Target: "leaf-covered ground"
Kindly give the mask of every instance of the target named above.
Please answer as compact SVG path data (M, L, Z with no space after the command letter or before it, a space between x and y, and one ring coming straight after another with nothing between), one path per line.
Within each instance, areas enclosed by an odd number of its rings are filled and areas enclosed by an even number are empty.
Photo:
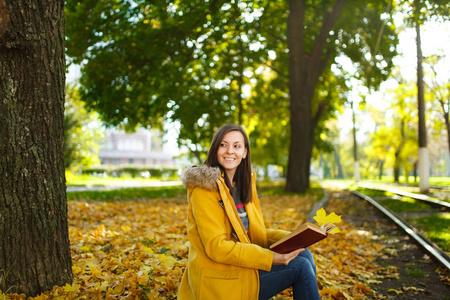
M135 201L101 202L77 200L69 202L69 230L73 263L74 283L55 289L32 299L174 299L186 262L188 250L188 243L185 224L187 207L185 197L141 199ZM383 248L380 244L374 243L370 232L360 230L345 221L345 212L343 212L343 222L338 225L342 233L331 236L312 247L318 269L318 282L322 299L388 299L377 294L372 288L384 278L396 276L396 270L388 267L381 268L374 263L375 257ZM266 195L261 199L263 212L268 227L290 230L306 221L306 216L318 196L280 195ZM0 299L25 299L25 295L4 295L0 293ZM274 298L279 299L293 299L288 290Z

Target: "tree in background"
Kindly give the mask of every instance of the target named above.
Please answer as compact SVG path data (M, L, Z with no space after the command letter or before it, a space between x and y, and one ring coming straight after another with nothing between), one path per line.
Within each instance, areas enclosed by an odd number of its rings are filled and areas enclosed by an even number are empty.
M313 152L314 157L319 157L319 168L323 166L323 173L324 177L334 178L338 178L340 179L344 178L344 171L341 163L342 141L340 140L341 136L340 131L337 120L331 119L326 122L324 132L321 133L320 139L317 143L314 153ZM322 166L320 163L320 157L322 160Z
M394 178L394 182L400 182L401 171L403 170L407 181L409 171L415 171L417 163L417 134L417 110L415 109L416 101L414 96L416 92L414 86L399 79L399 85L393 90L389 92L391 105L385 113L383 117L377 119L377 125L374 132L371 136L370 145L366 151L372 159L383 162L383 168L392 167ZM379 176L383 173L380 169Z
M66 9L67 23L67 53L75 63L83 63L80 84L80 93L88 108L99 112L101 118L109 124L133 129L139 125L162 129L165 121L179 123L178 144L188 146L198 162L202 161L215 129L224 123L237 121L242 112L237 112L237 108L241 107L239 88L243 80L242 62L247 59L241 45L243 41L235 36L244 29L237 24L243 23L240 8L223 1L197 2L138 1L128 2L87 0L89 1L67 1Z
M317 86L320 81L329 79L323 76L324 72L330 69L336 57L347 56L354 62L356 67L355 74L370 87L378 87L380 82L386 78L392 65L391 59L395 54L396 35L393 31L393 26L388 18L389 10L382 18L386 10L387 2L383 1L364 2L343 0L314 2L298 0L291 0L289 3L288 34L290 77L289 81L291 110L291 138L287 185L286 190L301 192L309 188L309 168L317 121L328 102L317 98ZM388 25L381 35L382 39L379 50L375 48L380 31L381 26L386 20ZM316 110L311 103L315 102L319 103Z
M381 110L374 107L368 104L367 109L369 115L375 124L373 132L369 133L369 139L368 143L366 147L364 147L364 151L369 161L367 169L369 173L368 176L375 175L380 180L381 180L385 170L385 166L389 151L391 147L393 137L390 131L391 131L388 125L388 121L385 117L386 111Z
M78 172L82 169L86 169L93 165L101 163L98 157L101 141L105 135L104 129L100 126L101 124L96 113L90 113L84 108L84 104L79 98L77 86L66 86L65 114L64 121L64 159L66 171Z
M275 79L279 76L275 71L265 67L255 74L254 86L252 85L251 93L248 101L250 120L248 128L250 133L249 137L252 145L252 161L266 169L271 164L277 165L283 167L283 175L286 172L288 159L289 131L285 129L289 126L289 111L287 95L280 86L283 82Z
M187 145L200 163L215 129L226 122L239 122L255 130L254 139L264 141L266 132L258 127L274 131L269 134L275 138L279 132L289 140L281 146L292 148L287 151L281 148L279 153L289 153L287 189L298 192L309 188L309 170L313 148L325 121L344 100L340 92L346 89L345 84L331 72L331 65L335 65L334 58L344 54L356 63L355 75L374 88L386 77L392 64L391 59L395 52L396 37L386 9L387 0L373 0L369 3L357 1L290 1L299 4L290 10L286 1L211 1L199 3L137 0L128 2L86 0L82 2L69 0L66 5L67 27L67 53L75 63L83 63L80 92L89 109L98 111L102 119L113 125L125 125L133 128L138 125L163 127L165 121L179 124L179 144ZM279 108L288 108L289 123L258 116L258 112L273 107L271 102L285 102ZM267 83L259 85L260 72L263 68L272 70L274 75ZM380 36L382 22L388 25ZM278 145L269 140L265 145ZM374 50L378 38L380 47ZM271 89L263 88L273 83ZM270 89L273 93L263 94ZM270 127L269 122L278 125Z
M64 100L65 68L64 45L65 36L63 8L63 1L44 1L2 0L0 6L0 107L0 211L0 288L3 292L23 294L34 296L51 289L56 285L63 285L73 280L68 231L67 203L65 182L63 145L64 139Z
M371 165L375 165L377 177L381 180L384 173L389 152L393 141L392 140L391 128L385 125L382 125L375 130L370 136L370 140L369 147L366 147L364 150L372 163Z
M427 136L425 114L425 99L423 67L422 68L423 58L421 47L420 26L425 22L432 19L448 20L450 17L450 7L447 0L405 0L400 1L400 5L406 9L408 16L407 20L410 25L415 28L416 34L417 58L417 89L418 123L419 165L420 181L419 186L422 193L428 192L429 188L429 175L430 171L429 156L427 144Z
M447 140L446 148L448 157L450 160L450 82L444 82L438 78L438 74L436 70L436 65L440 63L442 56L436 56L432 57L428 57L427 62L431 69L430 76L431 80L427 85L429 91L431 104L430 107L429 115L433 125L431 128L432 131L431 136L435 136L437 141L442 141L441 135L445 133ZM443 173L447 176L450 176L450 161L448 161L446 171ZM437 147L435 148L441 149L441 147Z

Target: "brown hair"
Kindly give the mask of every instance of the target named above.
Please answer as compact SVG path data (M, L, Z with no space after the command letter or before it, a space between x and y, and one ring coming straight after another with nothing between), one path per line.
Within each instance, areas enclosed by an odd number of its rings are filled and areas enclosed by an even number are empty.
M212 167L219 167L224 174L225 183L230 190L232 186L230 182L234 181L238 190L241 201L246 204L252 201L251 186L251 160L249 142L248 136L245 131L241 126L232 124L226 124L219 128L214 135L210 147L205 164ZM236 170L234 177L229 179L223 167L219 164L217 153L221 143L225 135L232 131L236 131L241 132L244 138L244 144L247 151L246 159L244 157Z

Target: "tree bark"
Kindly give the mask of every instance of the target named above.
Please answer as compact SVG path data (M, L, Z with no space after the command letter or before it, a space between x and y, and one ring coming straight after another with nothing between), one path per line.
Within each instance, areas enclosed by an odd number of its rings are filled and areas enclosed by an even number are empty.
M288 167L286 185L286 191L301 193L306 191L310 186L310 164L314 142L314 133L320 114L323 110L319 110L316 115L312 116L312 103L314 92L320 76L324 70L330 58L329 52L325 54L325 44L330 32L346 1L347 0L338 0L333 7L328 9L322 27L318 36L310 53L306 53L304 39L305 0L289 0L289 6L290 10L287 22L288 34L289 60L290 117L291 140L289 152Z
M394 174L394 182L397 183L399 182L400 172L401 158L401 154L405 144L405 138L406 140L405 131L405 122L403 118L400 121L400 131L401 135L398 147L395 149L394 158L394 170L393 168Z
M18 293L34 296L51 289L56 285L62 285L73 280L68 233L68 225L63 146L64 137L63 120L64 116L65 50L64 1L0 0L0 171L2 175L0 181L0 288L3 292Z
M427 147L427 139L425 117L425 108L424 89L423 74L423 70L422 65L423 57L421 49L420 29L418 21L416 24L416 30L417 38L416 36L417 50L417 80L418 102L418 116L419 122L418 135L419 147Z
M309 178L310 156L307 154L312 151L311 140L311 96L305 94L313 88L303 89L308 84L304 74L306 71L306 62L304 58L305 54L303 36L303 28L305 8L303 0L290 0L290 11L288 19L288 44L290 53L289 60L290 117L291 137L288 164L286 190L293 192L305 192L309 187Z
M359 161L358 156L358 147L356 135L356 116L354 104L354 100L352 100L351 104L352 114L353 134L353 146L354 166L354 181L359 183L360 179Z
M396 163L394 166L394 181L395 183L399 183L400 179L399 181L400 175L400 166Z
M333 151L335 159L337 165L337 169L338 173L337 178L342 179L344 177L343 174L342 167L340 161L340 157L336 149L334 148L333 147Z
M428 153L427 142L426 126L425 117L425 104L424 93L423 72L422 65L423 57L421 48L420 29L419 19L416 19L415 30L416 28L416 36L417 58L417 80L418 102L418 133L419 155L419 170L420 180L419 185L421 193L427 193L429 190L429 175L430 169ZM420 3L416 0L415 5L416 13L418 14L420 10Z
M379 160L379 172L378 176L379 180L382 180L383 170L385 160Z
M449 100L445 101L443 97L440 99L438 99L439 102L441 106L447 134L448 153L450 158L450 102ZM446 175L449 176L450 174L450 165L448 165Z

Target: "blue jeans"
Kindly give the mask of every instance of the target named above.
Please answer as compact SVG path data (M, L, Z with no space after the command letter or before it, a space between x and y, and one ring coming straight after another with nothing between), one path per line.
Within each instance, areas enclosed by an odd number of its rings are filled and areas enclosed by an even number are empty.
M320 299L317 285L316 272L316 268L313 256L309 249L306 249L302 252L286 266L287 265L273 265L270 272L259 270L260 284L259 299L262 300L268 299L288 288L292 286L293 288L293 298L296 300L302 299L307 300L311 300Z

